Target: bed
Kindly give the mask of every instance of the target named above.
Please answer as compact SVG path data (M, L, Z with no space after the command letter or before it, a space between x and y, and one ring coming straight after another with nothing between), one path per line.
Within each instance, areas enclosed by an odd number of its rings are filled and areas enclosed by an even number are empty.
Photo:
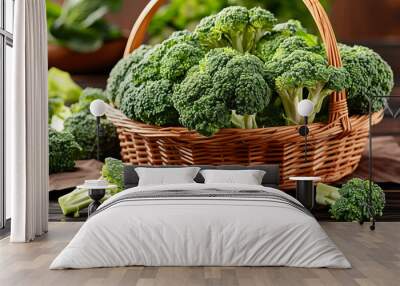
M198 166L202 169L254 169L266 171L260 185L204 183L200 172L194 179L196 183L178 184L164 184L148 186L138 186L139 178L134 166L126 166L124 173L125 190L104 202L95 213L84 224L72 240L50 265L50 269L108 267L140 265L149 266L273 266L351 268L350 263L327 235L315 219L297 200L278 190L279 178L279 167L275 165L263 165L255 167L231 166Z

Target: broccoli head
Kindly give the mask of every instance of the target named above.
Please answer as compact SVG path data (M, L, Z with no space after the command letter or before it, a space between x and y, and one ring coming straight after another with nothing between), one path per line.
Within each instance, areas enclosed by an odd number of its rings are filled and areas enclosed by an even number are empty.
M235 49L241 52L245 51L245 36L249 22L249 15L248 11L245 7L237 6L232 6L224 9L219 13L217 15L215 22L215 28L223 33L224 37L228 40L231 46Z
M73 115L65 120L64 125L65 131L70 132L75 138L76 142L82 147L82 151L80 154L79 159L83 160L96 158L97 154L96 137L97 139L96 130L96 118L92 115L85 112L80 112ZM107 157L119 157L120 151L119 142L114 125L108 120L104 118L101 118L100 123L100 135L99 139L100 147L100 159L103 160Z
M218 14L203 18L197 26L194 33L201 44L209 48L231 47L240 52L244 52L251 51L256 43L267 33L271 31L276 21L274 15L270 12L259 7L248 10L247 8L239 6L232 6L223 9Z
M275 25L272 32L261 39L255 47L253 53L265 62L270 61L276 54L281 55L283 51L302 49L323 53L323 49L319 42L317 37L311 34L308 34L299 21L294 20L290 20L287 22Z
M194 33L197 38L201 44L209 48L214 48L225 47L229 45L229 43L226 39L222 37L222 32L215 28L216 15L212 15L206 17L202 19L196 27Z
M81 147L75 140L74 136L70 133L65 131L59 132L49 127L49 174L67 171L72 171L75 166L75 160L77 160L81 151Z
M297 50L284 57L273 58L270 62L266 63L265 68L270 82L275 80L275 88L281 99L285 111L286 119L288 124L301 124L303 120L297 111L298 103L306 97L315 104L313 112L309 117L309 121L313 122L315 116L321 109L324 99L333 92L344 89L348 84L347 80L348 76L345 70L341 68L336 68L329 66L325 58L318 54L307 51Z
M277 20L271 12L266 10L259 7L254 7L248 11L249 13L249 25L246 34L247 37L251 37L246 39L247 44L246 50L251 50L255 43L256 43L268 32L272 30Z
M184 77L189 69L200 61L204 55L203 51L199 46L192 45L185 43L181 43L175 45L168 50L161 60L160 67L160 71L162 78L167 79L173 81L178 81Z
M125 95L122 102L121 111L131 119L138 120L146 123L160 126L169 125L177 125L178 121L178 114L172 103L171 94L172 96L172 83L167 80L159 80L157 81L149 81L138 87L133 88L130 92Z
M116 98L121 96L119 93L119 88L122 82L128 77L133 77L129 74L131 74L132 70L135 69L137 64L143 59L145 55L150 49L150 47L145 45L141 45L138 49L134 50L131 54L121 59L114 67L111 71L109 77L107 81L106 93L108 98L111 103L115 102Z
M180 31L172 34L168 39L161 43L156 45L148 51L141 61L136 65L131 77L134 85L138 86L148 81L156 81L162 79L172 79L176 80L181 78L187 70L199 60L202 54L197 41L191 32L187 31ZM182 60L181 66L179 66L178 62ZM173 70L175 68L178 70Z
M181 124L190 129L193 129L206 136L210 136L217 132L220 128L228 127L251 128L256 128L255 114L260 111L268 104L270 96L270 90L264 79L263 63L257 57L247 54L243 55L229 48L222 48L210 51L206 56L205 59L197 69L193 71L175 88L173 96L173 102L175 107L179 112ZM222 60L217 60L219 55Z
M217 72L224 68L229 61L238 55L238 52L230 48L216 48L218 49L213 49L208 52L205 56L199 63L199 68L200 70L209 74L212 76L214 76L216 72Z
M371 101L371 108L373 112L379 111L384 107L386 99L384 98L378 98L374 96L389 96L394 86L393 72L390 66L375 52L367 47L359 46L350 47L345 45L340 45L340 50L344 68L345 68L351 77L350 83L347 89L349 110L351 114L367 114L369 111L369 101Z
M102 178L106 180L109 184L113 184L117 186L119 188L115 189L111 189L112 193L113 194L114 194L123 190L124 188L123 176L124 170L124 166L123 161L109 157L105 159L104 164L101 171Z

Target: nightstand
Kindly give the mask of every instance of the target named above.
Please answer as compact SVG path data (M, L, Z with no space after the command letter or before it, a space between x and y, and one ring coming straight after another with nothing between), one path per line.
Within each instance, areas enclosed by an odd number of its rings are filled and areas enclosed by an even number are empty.
M291 177L288 179L295 181L296 181L296 199L300 201L307 209L312 210L315 204L315 193L314 182L320 181L322 179L319 177Z
M88 206L88 216L91 216L97 209L101 204L101 199L105 196L106 190L106 189L110 189L117 188L117 186L115 185L99 186L85 185L81 185L76 188L84 189L88 189L88 193L89 197L94 201Z

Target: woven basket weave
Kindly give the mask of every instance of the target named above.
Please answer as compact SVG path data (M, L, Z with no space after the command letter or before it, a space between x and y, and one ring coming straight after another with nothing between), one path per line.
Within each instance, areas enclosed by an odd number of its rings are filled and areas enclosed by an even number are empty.
M288 180L290 176L310 175L322 177L324 182L334 182L353 172L358 164L368 137L369 127L369 119L367 115L349 117L345 91L333 93L330 97L329 120L328 124L316 123L309 125L310 133L308 139L308 150L307 163L304 159L304 138L298 134L298 126L288 126L252 129L227 128L208 138L182 127L170 127L166 128L148 125L129 119L118 110L108 105L106 116L115 124L119 136L123 161L129 163L143 165L223 165L235 164L252 165L271 163L280 164L282 189L289 189L294 187L294 182ZM326 48L329 64L338 67L342 65L336 39L326 12L318 0L303 0L314 19ZM152 0L144 9L133 27L124 53L127 55L142 44L148 24L156 11L166 0ZM379 112L372 115L372 123L377 124L383 117L383 112Z

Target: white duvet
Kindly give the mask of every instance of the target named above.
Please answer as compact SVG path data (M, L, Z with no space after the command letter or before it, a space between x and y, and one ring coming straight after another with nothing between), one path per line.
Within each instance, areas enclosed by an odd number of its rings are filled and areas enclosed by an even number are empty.
M72 240L51 264L50 269L108 267L135 265L156 266L280 266L350 268L350 264L314 218L289 205L285 204L255 199L212 198L154 199L135 201L126 201L113 205L108 205L120 197L131 192L174 190L201 190L205 188L214 188L232 190L263 190L283 195L294 201L291 197L278 190L260 186L221 184L182 184L131 188L124 191L107 200L100 208L109 207L90 218L81 228Z

